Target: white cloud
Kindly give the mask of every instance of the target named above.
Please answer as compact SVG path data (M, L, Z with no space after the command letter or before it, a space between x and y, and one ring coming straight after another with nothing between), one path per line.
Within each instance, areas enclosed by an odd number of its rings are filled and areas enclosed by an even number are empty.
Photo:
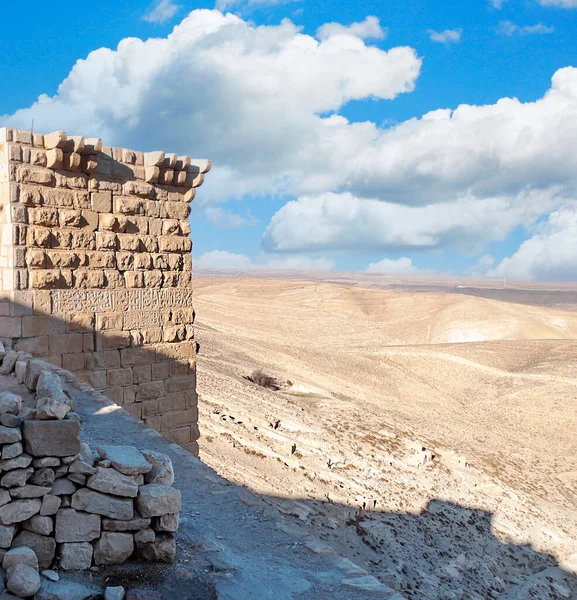
M205 209L205 213L208 220L212 225L218 228L233 229L238 229L248 227L253 227L258 225L259 221L248 211L243 214L237 214L217 206L215 207L209 207Z
M330 193L314 196L304 196L283 206L273 217L263 237L263 247L270 252L296 253L338 251L397 252L407 250L428 250L454 248L471 254L480 252L489 241L502 241L520 224L529 226L543 213L552 210L564 202L565 198L551 189L544 192L524 190L517 195L482 198L469 197L454 201L415 207L356 197L349 193L336 194Z
M370 263L365 271L369 273L379 273L402 274L410 274L417 273L419 270L413 264L411 259L406 257L402 257L398 259L383 259L375 263Z
M497 33L507 36L520 35L518 36L539 35L555 33L555 28L551 26L547 26L541 23L531 26L525 26L521 27L510 21L506 20L500 22L497 28Z
M510 0L490 0L491 3L493 7L499 10L502 9L503 5Z
M551 6L565 8L577 8L577 0L537 0L542 5L547 6Z
M150 11L144 15L143 19L150 22L162 24L173 18L180 8L180 6L174 4L173 0L157 0L157 1Z
M364 21L353 23L347 26L335 22L327 23L318 28L317 33L317 38L321 40L327 39L333 35L349 35L363 39L384 39L386 34L385 30L381 27L379 19L373 16L368 16Z
M302 255L286 256L288 257L266 255L266 254L260 256L254 261L247 256L242 254L236 254L225 251L215 250L201 255L194 263L194 268L207 269L232 270L245 270L262 268L292 270L332 270L335 264L334 260L322 257L318 258L313 258Z
M116 50L102 48L79 60L53 97L41 96L35 104L2 119L9 125L28 127L33 117L38 131L59 129L102 137L107 144L147 149L162 149L212 158L215 168L199 196L201 202L216 202L232 196L323 191L333 186L334 176L355 154L371 143L380 130L371 122L352 124L335 112L352 100L389 99L413 90L422 65L413 48L398 47L383 51L352 35L332 35L321 41L301 33L299 28L286 19L278 26L255 26L234 15L206 10L195 10L166 38L122 40Z
M431 41L444 44L460 42L462 37L462 29L456 29L452 30L448 29L441 32L438 32L433 30L429 30L429 34Z
M537 225L533 236L521 244L520 248L510 257L506 258L496 267L487 272L491 276L505 276L510 279L525 280L577 281L577 202L573 202L551 213L546 220Z
M240 5L257 7L260 6L270 6L282 4L287 4L299 0L216 0L215 8L219 10L224 11L236 6Z

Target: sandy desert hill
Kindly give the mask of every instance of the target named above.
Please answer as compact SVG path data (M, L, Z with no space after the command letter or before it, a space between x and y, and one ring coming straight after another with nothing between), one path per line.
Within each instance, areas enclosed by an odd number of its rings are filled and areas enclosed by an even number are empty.
M233 480L263 494L286 498L285 510L311 527L320 527L327 539L378 577L393 578L394 567L385 568L376 549L387 542L383 532L383 514L420 513L438 498L461 507L475 507L491 513L496 534L550 553L560 561L577 559L577 365L577 312L452 293L392 291L296 280L221 277L195 280L197 336L200 343L199 376L203 459ZM257 367L293 385L274 392L257 386L245 378ZM347 506L354 510L374 509L353 532L337 524ZM421 588L435 571L430 547L418 570ZM468 597L492 597L482 585L470 584ZM303 507L302 500L318 500L318 512ZM399 561L412 545L404 544L396 552ZM416 531L413 550L424 546Z

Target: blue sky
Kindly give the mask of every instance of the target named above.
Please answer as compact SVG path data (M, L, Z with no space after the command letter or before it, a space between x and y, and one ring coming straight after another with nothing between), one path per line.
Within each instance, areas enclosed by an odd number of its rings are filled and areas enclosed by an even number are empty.
M577 165L574 149L577 138L577 71L570 68L577 65L577 0L480 0L475 2L418 0L349 2L244 0L215 6L228 15L198 9L215 9L214 3L162 0L153 3L100 1L89 17L73 2L60 2L57 11L43 0L3 8L6 23L26 23L26 37L22 27L7 27L0 38L0 123L28 127L34 117L37 130L62 128L71 133L102 136L104 143L185 153L213 159L214 167L195 200L192 221L195 260L199 266L328 268L399 272L431 272L573 281L577 279ZM138 46L126 38L157 39ZM462 106L457 112L434 112Z

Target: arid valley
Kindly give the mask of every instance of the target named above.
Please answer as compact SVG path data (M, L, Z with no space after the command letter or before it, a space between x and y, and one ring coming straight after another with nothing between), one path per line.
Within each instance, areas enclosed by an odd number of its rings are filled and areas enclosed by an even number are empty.
M413 291L415 283L380 289L357 282L302 281L287 279L220 275L195 279L196 336L199 342L198 375L202 459L235 484L247 487L246 501L283 512L287 531L313 534L324 543L311 544L311 552L341 554L367 573L409 598L479 599L577 598L577 314L573 289L561 287L549 296L542 290L514 294L515 303L496 293L455 293L427 284L427 291ZM256 369L277 378L278 389L267 389L249 380Z

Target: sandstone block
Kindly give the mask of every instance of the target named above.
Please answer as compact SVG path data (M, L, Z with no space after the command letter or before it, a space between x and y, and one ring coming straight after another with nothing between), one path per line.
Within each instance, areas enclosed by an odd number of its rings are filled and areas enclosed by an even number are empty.
M168 533L161 533L156 536L155 541L151 543L138 543L137 546L138 555L145 561L170 563L174 561L176 554L176 545L173 535Z
M54 558L56 547L56 543L53 537L44 536L30 531L23 530L17 535L12 544L13 548L31 548L38 559L39 568L44 569L48 568L51 564Z
M146 204L145 200L138 198L122 196L114 196L114 213L118 213L126 215L144 215L146 212L145 208Z
M112 213L112 192L100 191L102 192L91 192L91 199L92 211L100 213Z
M115 233L103 232L96 232L96 249L101 250L116 250L117 244L117 236Z
M144 475L144 479L147 484L161 484L169 486L172 486L174 482L174 471L171 459L166 455L159 452L147 450L143 450L142 453L148 462L152 464L152 469Z
M94 561L96 565L110 565L123 564L132 554L134 550L134 540L132 534L128 533L109 532L105 532L100 539L94 543Z
M88 489L81 489L72 496L72 508L79 510L120 520L129 520L133 518L133 504L132 500L110 496Z
M16 500L0 507L0 525L9 525L21 522L26 520L38 513L40 511L41 501L37 498L32 499Z
M44 147L48 150L55 148L63 149L66 143L67 137L64 131L59 130L48 134L44 134Z
M61 287L61 272L57 270L30 271L30 285L32 289L56 289Z
M2 365L0 368L0 375L9 375L14 369L16 363L18 359L18 356L16 352L12 350L7 352L2 361ZM14 320L21 324L20 319ZM6 442L0 442L1 443L8 443ZM11 441L17 441L16 439ZM20 335L19 333L16 335Z
M23 529L41 535L47 536L51 534L54 528L54 523L52 518L49 516L36 515L25 521L22 524Z
M105 531L116 531L120 532L129 531L137 531L145 529L149 527L151 523L151 519L137 516L132 519L123 521L104 518L102 520L102 526Z
M59 457L75 455L80 452L80 426L78 422L72 421L24 421L23 428L24 443L26 451L33 456L38 457L50 456L55 457Z
M57 512L56 517L55 538L58 543L79 542L88 542L98 538L101 530L101 518L96 514L90 514L83 512L79 512L71 508L63 508Z
M86 485L90 488L102 492L117 496L135 498L138 494L138 486L133 479L122 474L111 468L105 468L99 467L96 473L89 478Z
M97 289L105 287L105 277L103 272L98 270L82 269L78 269L75 273L75 281L77 289Z
M140 488L136 502L136 506L140 514L144 517L156 517L168 514L179 513L181 508L181 496L180 491L166 485L160 484L146 484Z
M91 544L87 542L83 542L81 543L65 543L61 546L60 553L60 565L63 570L87 570L92 566L93 548Z
M163 164L165 157L164 152L159 151L144 153L144 166L156 166L158 167Z
M39 514L42 516L50 516L55 515L58 511L60 507L61 503L61 498L57 496L50 494L46 494L42 499L41 509Z
M122 474L130 476L147 473L152 469L152 466L136 448L129 446L120 446L102 445L97 447L97 451L101 459L110 460L112 467Z

